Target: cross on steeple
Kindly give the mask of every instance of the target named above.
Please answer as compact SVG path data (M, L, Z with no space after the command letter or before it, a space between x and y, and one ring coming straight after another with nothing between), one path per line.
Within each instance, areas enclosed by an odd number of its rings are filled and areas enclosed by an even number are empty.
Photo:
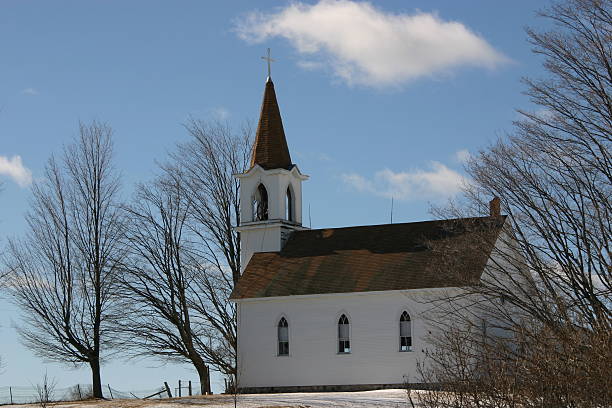
M268 77L270 80L271 76L271 62L275 62L275 60L270 57L270 48L267 48L267 56L263 56L261 57L262 59L267 61L268 73Z

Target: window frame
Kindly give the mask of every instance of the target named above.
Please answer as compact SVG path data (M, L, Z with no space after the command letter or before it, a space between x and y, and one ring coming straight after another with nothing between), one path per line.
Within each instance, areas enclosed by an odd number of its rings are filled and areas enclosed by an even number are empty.
M276 356L281 357L285 357L290 356L290 342L289 327L288 320L285 315L281 315L277 320L276 326ZM281 341L280 331L281 327L286 327L287 331L287 341ZM286 353L281 353L281 343L286 343ZM281 324L284 320L285 326L281 326Z
M400 316L398 320L398 332L399 348L399 352L412 352L414 347L413 340L413 321L411 316L407 309L402 309ZM403 321L408 321L408 327L410 336L402 336L402 330L401 326ZM405 314L409 320L402 320ZM409 340L405 342L410 344L404 345L404 338ZM406 349L403 348L406 347Z
M351 328L351 320L346 312L342 312L339 317L336 318L336 331L337 335L336 342L336 353L339 355L348 355L352 353ZM347 338L341 338L340 335L341 325L346 325L348 330ZM348 343L348 351L341 351L341 349L345 350L347 349L346 344L341 348L341 343ZM347 323L340 323L343 317Z

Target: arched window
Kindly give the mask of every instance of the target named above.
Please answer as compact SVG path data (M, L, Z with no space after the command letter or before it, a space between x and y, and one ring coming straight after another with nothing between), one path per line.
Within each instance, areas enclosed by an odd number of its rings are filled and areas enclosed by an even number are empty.
M294 221L294 213L293 202L293 198L290 187L288 187L286 192L285 203L285 219L289 221Z
M405 310L400 317L400 351L410 351L412 346L411 329L411 322L409 314Z
M278 356L284 356L289 355L289 348L288 325L288 321L283 317L279 320L278 327L277 335L278 341Z
M350 348L350 338L349 321L346 315L342 314L343 315L339 318L338 325L338 353L350 353L351 349Z
M258 188L257 188L253 197L252 209L253 215L253 221L259 221L268 219L268 196L267 191L263 184L259 184Z

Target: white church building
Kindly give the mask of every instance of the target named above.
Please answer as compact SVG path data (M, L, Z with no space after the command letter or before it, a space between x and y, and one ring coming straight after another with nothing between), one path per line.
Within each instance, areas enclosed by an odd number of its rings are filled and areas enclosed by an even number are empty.
M429 327L423 313L425 307L418 297L427 291L458 285L437 273L435 254L423 243L427 240L445 239L447 244L459 248L464 240L460 233L451 234L445 226L450 220L322 229L308 229L302 225L302 182L309 178L291 160L272 80L267 79L250 169L239 176L241 221L238 229L241 239L243 273L230 298L237 304L238 326L238 386L244 392L279 392L371 389L398 386L406 380L417 382L417 361L423 359ZM487 267L488 256L472 256L459 249L454 265L463 265L477 280ZM493 204L490 216L473 219L498 235L506 218L499 215L499 207Z

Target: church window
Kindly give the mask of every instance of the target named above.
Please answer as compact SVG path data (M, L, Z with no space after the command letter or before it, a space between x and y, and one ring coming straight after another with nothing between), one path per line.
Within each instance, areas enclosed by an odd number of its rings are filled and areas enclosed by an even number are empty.
M350 353L351 351L350 344L350 340L349 321L346 315L342 314L343 315L339 318L338 325L338 353Z
M400 317L400 351L411 351L412 344L411 329L411 320L409 315L405 310Z
M267 191L263 184L259 184L259 185L253 197L252 209L253 213L253 221L260 221L268 219L268 196Z
M289 348L288 325L288 321L283 317L279 320L277 333L278 339L278 356L285 356L289 355Z
M289 221L294 221L294 210L293 205L294 207L292 193L290 187L288 187L286 192L285 207L285 219Z

